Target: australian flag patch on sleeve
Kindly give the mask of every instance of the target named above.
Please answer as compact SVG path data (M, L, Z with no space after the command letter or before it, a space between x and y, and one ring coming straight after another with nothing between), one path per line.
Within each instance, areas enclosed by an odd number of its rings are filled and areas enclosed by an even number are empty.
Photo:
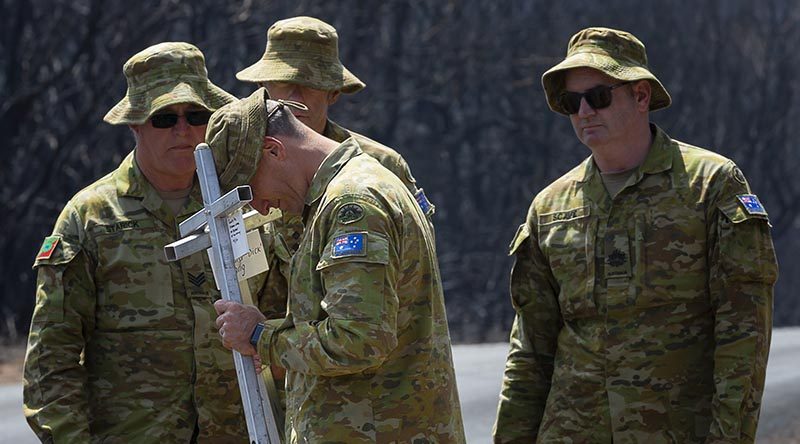
M760 202L757 196L753 194L744 194L740 195L737 195L738 200L741 202L744 207L745 211L749 214L767 215L766 210Z
M331 258L338 258L354 256L366 256L367 252L366 248L367 238L367 232L358 232L354 233L348 233L335 237L333 241Z
M422 210L423 214L427 215L431 214L434 207L430 202L425 194L423 189L421 187L415 194L415 199Z

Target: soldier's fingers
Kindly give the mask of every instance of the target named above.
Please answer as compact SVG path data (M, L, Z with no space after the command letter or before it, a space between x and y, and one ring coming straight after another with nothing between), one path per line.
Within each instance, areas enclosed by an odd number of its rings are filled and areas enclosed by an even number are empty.
M214 302L214 307L218 315L220 315L226 312L232 302L221 299Z
M215 323L221 334L221 330L225 322L225 316L223 315L221 315L216 318Z

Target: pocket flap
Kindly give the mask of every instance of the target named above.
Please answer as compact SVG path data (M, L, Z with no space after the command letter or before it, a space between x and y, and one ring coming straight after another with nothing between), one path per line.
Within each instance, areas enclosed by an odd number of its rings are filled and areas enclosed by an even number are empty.
M342 231L334 234L323 250L322 255L316 267L316 271L341 263L355 262L384 264L388 264L389 258L389 240L381 234L363 231L351 232Z

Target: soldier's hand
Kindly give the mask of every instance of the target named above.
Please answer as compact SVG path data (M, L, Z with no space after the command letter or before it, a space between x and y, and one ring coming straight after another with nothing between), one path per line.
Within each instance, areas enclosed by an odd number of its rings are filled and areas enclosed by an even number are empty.
M243 355L250 356L256 354L256 349L250 343L250 338L256 325L266 319L264 315L255 306L249 306L230 301L219 300L214 303L214 307L218 315L216 321L216 325L222 338L223 345L227 348L235 350Z
M286 370L282 367L276 365L272 365L268 366L263 364L260 355L256 354L253 357L253 358L257 373L260 374L269 367L275 380L282 380L285 376Z

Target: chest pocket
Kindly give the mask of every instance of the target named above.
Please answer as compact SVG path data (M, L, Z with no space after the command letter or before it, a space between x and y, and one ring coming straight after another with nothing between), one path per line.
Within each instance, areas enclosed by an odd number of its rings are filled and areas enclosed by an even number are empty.
M568 210L539 215L538 220L538 235L540 248L548 260L553 274L560 287L558 298L562 314L566 319L596 315L597 311L593 296L595 274L594 253L596 218L591 217L590 206L585 206Z
M99 226L94 228L98 254L98 262L95 279L98 292L97 327L101 330L146 329L164 329L171 328L170 322L174 322L174 302L170 267L163 254L163 246L171 241L166 234L155 226L153 220L123 220L111 225Z
M656 306L705 300L707 274L706 256L707 250L705 217L701 211L692 209L678 202L658 206L658 208L681 208L681 212L675 211L668 213L658 211L651 207L635 217L635 245L638 286L636 306Z

